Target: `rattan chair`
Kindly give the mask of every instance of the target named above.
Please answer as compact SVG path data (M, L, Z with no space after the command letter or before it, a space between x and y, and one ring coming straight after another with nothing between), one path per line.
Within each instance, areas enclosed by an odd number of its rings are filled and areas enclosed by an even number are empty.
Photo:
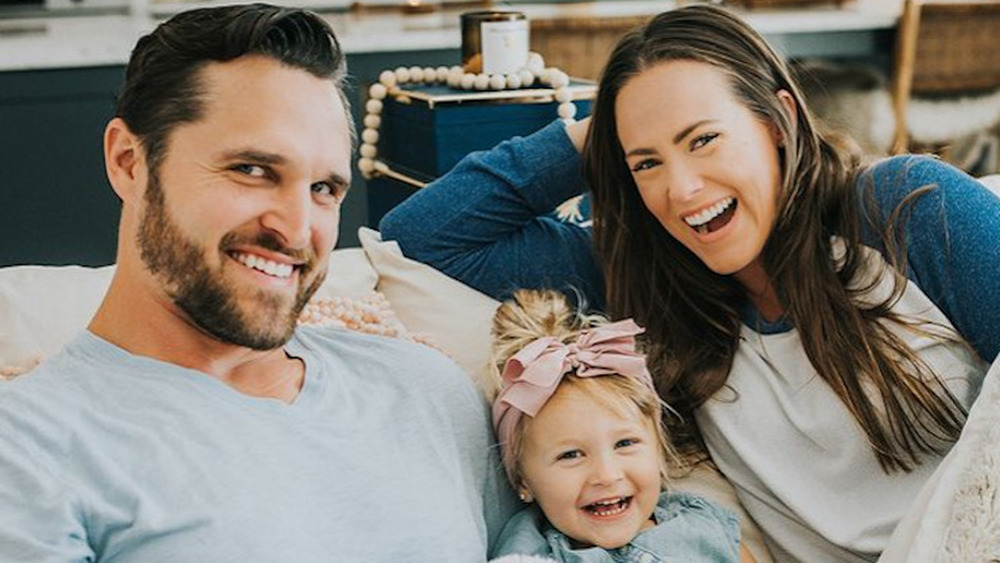
M993 130L1000 119L1000 0L906 0L898 31L892 88L896 129L892 152L904 152L915 147L944 147L964 138Z

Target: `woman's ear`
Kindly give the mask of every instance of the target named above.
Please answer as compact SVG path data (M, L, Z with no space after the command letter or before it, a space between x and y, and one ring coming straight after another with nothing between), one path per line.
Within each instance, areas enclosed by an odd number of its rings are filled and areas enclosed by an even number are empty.
M788 90L780 89L775 94L781 104L785 109L793 130L797 127L798 108L797 104L793 95ZM775 137L775 141L778 146L784 146L784 140L778 128L774 126L773 131Z
M145 153L138 138L120 117L115 117L106 126L104 136L104 152L106 173L110 183L119 198L126 202L133 200L144 189L146 181Z

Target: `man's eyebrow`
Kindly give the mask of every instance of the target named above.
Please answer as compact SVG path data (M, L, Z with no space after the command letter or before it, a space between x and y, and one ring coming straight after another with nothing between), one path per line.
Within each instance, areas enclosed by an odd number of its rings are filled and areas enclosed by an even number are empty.
M272 153L247 149L249 150L239 150L222 153L222 160L243 160L256 163L272 165L284 164L287 160L284 156L276 153Z

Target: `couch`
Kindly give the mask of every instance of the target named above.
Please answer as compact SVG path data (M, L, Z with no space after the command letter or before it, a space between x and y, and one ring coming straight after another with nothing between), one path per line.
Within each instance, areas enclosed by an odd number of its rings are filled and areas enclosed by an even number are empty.
M313 302L335 299L356 303L380 304L382 313L377 320L402 325L398 335L412 338L437 348L450 356L469 373L486 396L492 395L497 388L488 370L491 319L498 302L422 264L403 257L396 242L383 242L376 231L363 228L358 232L362 248L339 249L333 252L326 281L313 298ZM97 308L113 274L113 266L90 268L75 266L14 266L0 269L0 377L14 377L55 353L86 325ZM733 489L716 471L700 468L677 482L676 487L704 494L729 507L741 516L744 540L760 562L771 561L759 531L740 506ZM374 291L385 299L370 299Z
M313 302L336 299L357 303L379 303L384 314L381 320L400 327L399 335L427 343L452 357L473 378L485 396L491 396L497 388L487 369L491 319L498 302L420 263L405 258L394 241L382 241L377 231L363 228L358 232L362 248L339 249L333 252L326 281L313 298ZM916 503L920 510L902 524L884 561L967 561L972 553L1000 559L1000 411L1000 361L992 369L960 443ZM88 268L73 266L19 266L0 268L0 377L14 377L57 351L86 325L99 304L112 275L114 267ZM740 515L742 539L759 563L773 561L760 532L740 504L731 485L714 469L702 466L676 480L673 487L705 495ZM950 549L952 557L937 557ZM975 533L967 540L961 534Z

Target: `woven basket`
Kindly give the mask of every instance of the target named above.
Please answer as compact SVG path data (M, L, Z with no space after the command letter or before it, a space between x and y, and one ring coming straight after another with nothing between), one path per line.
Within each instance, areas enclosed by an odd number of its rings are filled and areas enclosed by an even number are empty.
M594 80L598 78L614 47L622 36L631 29L648 21L651 16L602 18L589 17L541 19L535 19L530 21L531 29L530 38L532 50L542 54L547 65L558 67L574 77Z
M842 5L852 0L729 0L727 3L751 9L759 8L798 7L812 5Z
M920 19L913 77L912 92L925 94L950 93L961 91L983 91L1000 87L1000 2L984 3L961 4L928 3L921 6Z

